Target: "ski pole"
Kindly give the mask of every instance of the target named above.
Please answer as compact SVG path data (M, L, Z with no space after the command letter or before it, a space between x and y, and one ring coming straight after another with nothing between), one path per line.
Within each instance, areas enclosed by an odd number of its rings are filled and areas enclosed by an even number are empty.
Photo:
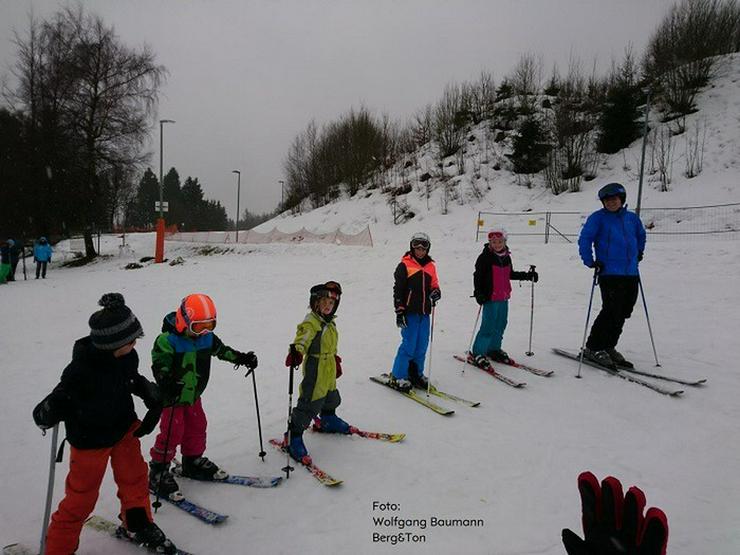
M282 469L286 474L286 479L289 479L290 473L294 468L290 464L290 454L288 450L290 445L291 439L292 402L294 382L294 372L297 366L298 365L291 364L290 368L288 392L289 396L287 428L286 460L286 466ZM291 362L295 361L295 358L297 351L294 344L290 344L289 350L291 357Z
M427 398L430 394L431 384L432 356L433 338L434 330L435 312L436 304L432 304L431 317L430 333L429 352L429 360L427 366Z
M531 300L530 317L529 340L529 346L528 350L525 354L528 356L533 356L532 345L533 323L534 299L534 278L531 281ZM534 273L536 266L534 265L530 265L530 273Z
M471 335L471 338L469 343L468 354L472 354L472 347L475 335L482 310L482 305L479 305L479 307ZM462 375L465 371L465 363L462 363Z
M592 285L589 302L585 327L583 337L581 349L579 357L579 362L577 374L575 377L581 379L581 370L583 359L585 345L586 341L591 310L595 287L598 279L598 266L594 270Z
M45 552L46 540L46 536L51 510L53 494L55 474L55 470L57 458L57 447L59 428L58 422L53 428L51 443L51 447L50 464L44 515L42 523L42 527L39 553L43 555Z
M166 459L169 447L170 440L173 421L175 417L174 410L175 412L175 405L173 404L171 408L170 417L165 443L164 455L163 456L165 460L164 463L167 464ZM158 509L163 505L160 501L160 493L162 486L164 475L164 470L160 474L155 500L152 504L156 514Z
M259 455L264 463L266 453L263 446L263 440L261 426L261 422L257 390L256 379L254 370L252 370L253 386L257 418L258 430L260 445L260 450Z
M647 307L644 290L640 276L638 272L638 282L639 286L646 317L649 333L656 363L656 367L660 367L661 365L659 362L656 348Z

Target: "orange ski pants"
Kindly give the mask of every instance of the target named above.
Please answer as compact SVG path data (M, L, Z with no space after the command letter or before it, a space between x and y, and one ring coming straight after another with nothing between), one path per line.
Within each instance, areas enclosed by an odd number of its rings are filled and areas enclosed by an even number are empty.
M121 503L121 517L125 520L126 511L131 508L140 507L144 508L150 521L152 520L148 488L148 467L142 456L140 442L132 433L138 426L136 422L120 441L111 447L96 449L80 449L70 446L70 466L65 485L65 495L51 519L46 538L46 555L70 555L77 549L80 533L85 521L94 509L109 460L110 460L114 479L118 487L117 495Z

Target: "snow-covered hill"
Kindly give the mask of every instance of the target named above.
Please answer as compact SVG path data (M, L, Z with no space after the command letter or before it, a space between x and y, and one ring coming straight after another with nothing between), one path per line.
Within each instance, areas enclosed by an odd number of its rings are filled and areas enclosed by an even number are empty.
M31 409L53 387L70 357L73 340L88 333L87 320L102 293L121 290L148 334L137 345L143 373L149 374L150 349L164 315L191 291L211 294L219 310L217 334L230 346L259 353L257 378L264 440L283 434L288 410L288 373L282 362L297 325L306 312L309 287L329 279L340 281L344 290L338 321L344 376L338 381L343 400L339 415L367 430L407 433L406 441L396 444L307 433L305 441L316 463L345 481L339 488L324 488L300 467L278 488L266 490L182 482L186 495L231 517L218 528L210 527L165 504L156 521L182 548L195 553L380 553L561 554L560 529L580 530L580 503L575 480L582 470L619 477L626 487L636 483L669 517L671 555L740 553L740 484L740 446L736 331L740 326L740 292L734 285L740 269L740 242L689 238L649 243L641 271L661 368L656 370L644 312L639 302L619 347L641 367L680 376L709 378L705 388L687 388L683 398L671 398L584 367L582 380L574 379L575 365L549 352L554 345L576 349L582 338L592 274L582 266L573 244L511 239L515 268L536 264L541 280L535 287L533 357L526 357L530 317L530 286L514 286L504 348L513 356L556 373L546 379L509 369L503 371L528 383L522 391L513 389L451 358L469 346L478 307L470 296L473 263L481 247L475 237L478 210L562 209L588 211L598 208L595 191L606 181L621 180L634 200L639 143L625 155L633 169L625 174L621 156L610 157L596 180L584 184L584 192L553 197L539 186L529 190L515 185L511 176L490 174L491 191L478 203L450 204L448 214L442 216L438 190L428 200L418 189L406 196L417 216L406 224L393 226L388 205L378 192L264 224L263 228L356 230L369 223L375 240L374 248L321 245L237 245L226 255L204 256L191 246L167 243L167 257L183 256L182 266L148 265L138 270L123 270L127 262L153 253L152 235L127 236L132 252L119 256L117 237L104 238L103 251L113 256L79 269L50 268L48 278L0 286L0 338L5 418L0 444L0 542L38 542L48 469L49 442L32 423ZM399 341L391 303L392 272L415 230L429 232L444 295L436 311L430 379L441 388L482 402L477 409L445 402L457 412L444 418L368 380L369 376L389 369ZM700 98L697 118L706 118L708 129L704 173L688 181L675 170L672 190L663 194L647 183L643 206L679 206L738 201L739 58L731 66ZM260 461L252 384L225 364L214 360L213 375L203 400L209 423L207 455L234 474L279 475L286 458L269 448L266 463ZM78 555L138 553L137 548L85 530ZM111 475L107 475L95 512L112 519L119 511ZM430 527L430 518L482 521L482 526ZM418 540L395 545L375 539L408 532ZM416 520L409 527L376 525L378 517ZM64 487L67 460L57 468L55 506ZM142 444L147 454L154 438L147 435Z

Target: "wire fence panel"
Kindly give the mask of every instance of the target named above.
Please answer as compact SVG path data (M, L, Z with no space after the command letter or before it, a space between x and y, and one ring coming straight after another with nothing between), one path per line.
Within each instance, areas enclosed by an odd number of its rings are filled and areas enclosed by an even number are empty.
M641 217L650 240L655 241L708 237L720 239L740 239L740 203L718 205L669 208L642 208ZM576 241L583 225L591 212L548 211L544 212L486 212L480 211L476 228L476 241L486 237L488 231L498 226L506 229L509 236L515 236L523 240L528 240L560 243Z

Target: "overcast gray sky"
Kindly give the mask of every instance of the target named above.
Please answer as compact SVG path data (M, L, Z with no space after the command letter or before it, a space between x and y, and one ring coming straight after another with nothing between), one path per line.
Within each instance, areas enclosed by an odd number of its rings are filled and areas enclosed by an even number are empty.
M183 181L188 176L198 177L207 197L220 200L233 220L236 206L236 176L231 170L241 169L241 207L257 213L272 210L279 201L282 162L294 137L313 119L319 124L330 122L353 107L365 106L375 113L405 119L441 96L445 83L476 79L482 70L492 71L496 83L513 68L523 52L543 56L546 78L555 62L564 74L571 53L581 58L588 69L594 59L604 71L613 57L620 60L628 43L640 55L649 37L674 1L668 0L246 0L90 0L83 5L114 26L121 40L130 46L149 44L170 73L161 95L158 117L177 121L165 127L164 170L175 165ZM16 57L11 35L14 29L24 36L31 8L38 17L47 17L67 2L48 0L0 0L0 72L5 75ZM152 169L159 174L159 126L154 127Z

